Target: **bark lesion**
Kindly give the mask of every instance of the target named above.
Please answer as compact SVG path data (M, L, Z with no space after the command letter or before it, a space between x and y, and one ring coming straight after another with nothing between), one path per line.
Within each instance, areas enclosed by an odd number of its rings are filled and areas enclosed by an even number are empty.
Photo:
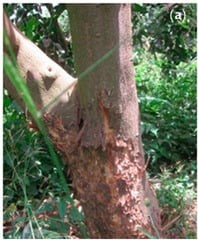
M43 114L43 119L48 130L49 135L56 147L61 153L62 155L67 157L68 161L70 159L70 155L75 151L76 151L80 143L80 140L82 135L84 131L85 125L78 131L77 125L73 124L73 127L71 124L69 128L65 128L62 118L59 117L55 115L48 113Z
M110 127L110 122L109 124L110 118L109 109L105 106L104 102L101 96L100 97L98 100L98 102L100 110L102 120L103 124L103 130L104 142L102 143L103 145L103 149L105 149L107 144L112 144L116 143L114 141L114 133L115 135L113 128Z

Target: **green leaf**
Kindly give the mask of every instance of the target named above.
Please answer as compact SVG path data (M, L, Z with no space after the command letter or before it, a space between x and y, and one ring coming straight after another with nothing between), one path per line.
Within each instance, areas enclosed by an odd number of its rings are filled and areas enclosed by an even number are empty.
M50 212L53 211L54 207L52 203L48 202L43 204L42 204L37 211L38 214L48 211L46 212Z
M72 206L70 210L70 216L71 222L76 223L77 222L81 222L83 220L83 216L82 213L80 213L78 209L76 207Z
M151 234L146 230L144 228L140 228L138 229L146 235L144 236L146 236L150 239L157 239L157 237Z
M64 219L66 212L66 201L65 200L61 198L60 200L59 198L58 207L58 212L61 219Z
M63 237L57 232L49 230L43 229L42 228L42 233L44 237L44 238L49 239L63 239ZM39 234L38 235L39 237Z

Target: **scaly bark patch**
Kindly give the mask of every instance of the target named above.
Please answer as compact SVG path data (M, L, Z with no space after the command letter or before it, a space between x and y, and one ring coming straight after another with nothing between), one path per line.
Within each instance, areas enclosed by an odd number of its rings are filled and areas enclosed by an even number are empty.
M45 121L48 127L50 135L57 148L63 155L64 161L68 164L69 170L72 176L72 184L77 197L80 201L85 212L86 222L93 238L104 238L107 236L110 238L121 238L122 236L126 238L145 238L145 234L139 229L143 229L150 233L156 235L155 229L150 223L151 217L156 227L160 229L160 223L159 208L152 192L148 190L147 184L147 180L143 178L144 172L142 172L143 166L140 166L136 158L133 143L131 139L127 141L116 138L112 130L105 130L107 135L111 134L105 138L107 139L105 150L101 148L96 149L92 148L86 148L81 146L81 139L84 129L83 127L80 132L65 129L60 119L48 114L45 117ZM151 206L147 207L145 201L150 200ZM106 124L104 127L109 128Z

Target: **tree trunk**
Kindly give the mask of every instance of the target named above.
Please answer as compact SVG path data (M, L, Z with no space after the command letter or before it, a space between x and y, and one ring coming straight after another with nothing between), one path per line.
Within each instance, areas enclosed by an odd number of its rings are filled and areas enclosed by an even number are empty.
M97 68L78 82L78 87L80 106L80 118L86 125L81 140L81 145L78 149L78 155L75 151L70 157L74 186L77 190L77 196L81 200L90 232L92 238L140 238L145 236L141 228L151 233L156 234L156 228L160 229L160 215L157 201L150 188L145 176L145 168L139 124L139 118L138 101L131 59L132 52L131 45L131 18L130 5L125 4L115 5L98 4L96 5L71 5L68 7L69 13L76 69L78 76L92 64L101 58L104 54L113 49L113 54Z
M131 59L131 24L130 4L113 5L100 4L96 5L68 5L72 36L73 47L77 74L81 77L76 86L71 89L70 94L61 92L71 84L75 85L76 81L19 32L8 22L5 27L16 53L19 68L39 109L47 105L53 97L59 96L45 112L44 119L54 143L63 154L63 159L69 166L73 181L73 186L76 192L77 198L81 201L85 214L86 222L92 238L145 238L145 232L156 235L160 235L160 212L156 198L151 190L145 175L145 166L140 134L138 102ZM111 51L108 58L92 71L82 78L81 73L98 60L109 51ZM5 85L15 98L21 103L20 99L11 86L9 81L5 77Z

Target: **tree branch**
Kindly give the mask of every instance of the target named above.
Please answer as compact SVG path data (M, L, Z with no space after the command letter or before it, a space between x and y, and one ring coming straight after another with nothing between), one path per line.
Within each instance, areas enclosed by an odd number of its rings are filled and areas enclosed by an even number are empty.
M45 108L45 112L53 114L60 116L65 124L69 124L68 122L68 118L64 117L70 115L73 119L73 113L75 105L74 91L77 80L70 75L62 68L56 63L52 60L33 43L28 39L13 25L4 13L4 29L9 39L14 52L16 54L16 58L19 70L23 78L26 82L38 110ZM4 85L14 99L25 109L25 105L22 101L20 97L6 75L4 73ZM9 55L9 51L4 44L4 52Z

